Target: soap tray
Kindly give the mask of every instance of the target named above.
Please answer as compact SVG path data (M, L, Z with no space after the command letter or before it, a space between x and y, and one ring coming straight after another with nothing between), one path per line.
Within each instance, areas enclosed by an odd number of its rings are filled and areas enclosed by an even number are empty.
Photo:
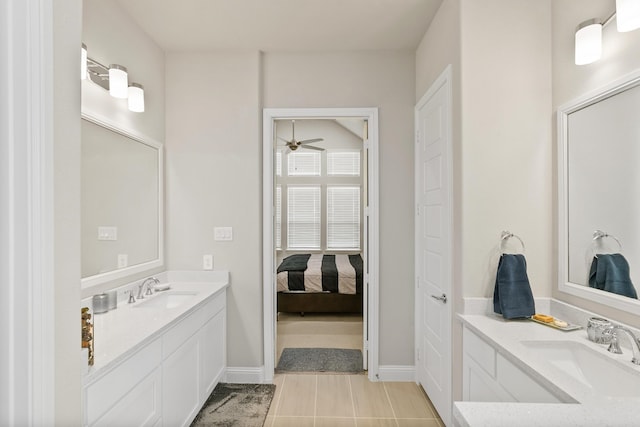
M573 324L568 324L567 326L561 327L556 325L552 322L547 323L545 322L540 321L533 318L530 318L532 321L552 328L557 329L564 331L571 331L575 330L582 329L582 326Z

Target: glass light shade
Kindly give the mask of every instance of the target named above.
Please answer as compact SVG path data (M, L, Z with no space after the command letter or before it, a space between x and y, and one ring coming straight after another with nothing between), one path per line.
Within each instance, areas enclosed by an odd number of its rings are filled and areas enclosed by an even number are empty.
M640 28L640 0L616 0L616 12L617 28L619 32L628 32Z
M127 71L126 67L121 66L117 64L111 64L109 67L109 89L110 95L116 98L127 98L128 94L128 78Z
M128 88L128 107L130 111L135 112L144 112L145 108L144 97L144 91L143 86L137 83L131 83Z
M577 27L575 35L575 65L583 65L592 63L600 59L602 55L602 24L596 20L590 20L582 23Z
M87 46L83 43L82 42L81 49L81 70L80 68L81 75L81 79L83 80L87 79L87 61L88 57L87 50Z

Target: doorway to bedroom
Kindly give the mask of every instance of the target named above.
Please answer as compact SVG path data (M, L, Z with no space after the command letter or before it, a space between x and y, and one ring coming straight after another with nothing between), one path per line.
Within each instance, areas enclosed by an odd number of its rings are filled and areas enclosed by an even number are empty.
M377 298L378 213L377 206L377 109L264 109L264 149L263 180L264 214L264 340L265 380L270 381L280 360L280 370L288 367L296 371L299 357L309 362L302 370L332 370L332 366L326 367L327 359L348 360L349 369L368 370L369 379L377 380L377 326L378 303Z

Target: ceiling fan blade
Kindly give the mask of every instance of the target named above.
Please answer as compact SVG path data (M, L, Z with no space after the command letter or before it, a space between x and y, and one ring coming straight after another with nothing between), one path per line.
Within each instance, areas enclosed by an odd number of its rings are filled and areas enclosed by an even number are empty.
M325 139L321 138L316 138L314 139L310 139L299 141L296 143L299 145L309 144L322 141Z
M303 145L298 148L309 149L319 151L325 151L325 149L323 148L313 146L309 145Z
M278 136L277 137L277 138L285 142L291 142L282 137Z

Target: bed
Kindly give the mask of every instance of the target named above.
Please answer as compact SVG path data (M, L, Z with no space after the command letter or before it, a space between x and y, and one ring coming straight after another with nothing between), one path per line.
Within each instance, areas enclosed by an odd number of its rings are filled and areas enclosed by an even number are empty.
M277 270L277 312L321 313L325 312L334 313L362 313L363 261L360 254L351 255L311 254L294 254L283 259Z

